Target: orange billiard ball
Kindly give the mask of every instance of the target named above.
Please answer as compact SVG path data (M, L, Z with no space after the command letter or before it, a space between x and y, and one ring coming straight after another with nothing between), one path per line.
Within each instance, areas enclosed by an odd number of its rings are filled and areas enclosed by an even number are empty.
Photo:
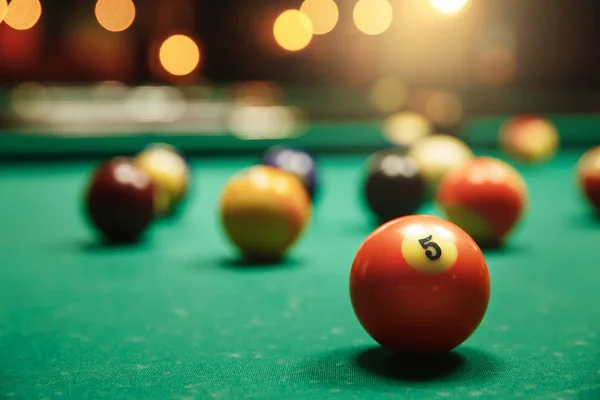
M220 214L223 227L228 238L247 259L277 259L282 257L298 240L308 224L312 213L311 201L300 179L291 173L272 166L257 165L239 172L228 181L222 193L220 203Z
M368 236L355 255L350 274L350 295L353 308L360 323L373 339L386 348L400 352L433 354L450 351L460 345L470 337L482 322L488 306L490 295L490 277L485 257L476 243L465 231L448 221L432 216L415 215L395 219L381 226Z
M448 174L442 182L437 193L436 201L444 213L447 219L461 227L483 247L496 247L504 244L509 234L514 231L524 214L528 200L526 183L517 170L503 161L490 157L477 157L461 168Z
M533 115L522 115L511 119L502 125L499 135L499 143L501 148L507 156L522 163L532 164L545 162L552 158L556 153L558 149L560 141L559 133L556 127L552 122L545 118Z
M577 179L581 193L595 212L600 215L600 146L595 147L590 149L583 154L578 161L577 166Z

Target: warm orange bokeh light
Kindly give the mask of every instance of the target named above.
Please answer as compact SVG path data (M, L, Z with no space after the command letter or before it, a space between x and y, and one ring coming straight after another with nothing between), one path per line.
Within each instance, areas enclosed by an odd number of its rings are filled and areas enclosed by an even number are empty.
M393 17L393 10L391 5L388 0L359 0L356 4L353 11L353 19L356 26L362 33L369 35L377 35L381 34L387 30L391 24Z
M441 127L449 127L455 125L462 119L463 111L463 105L461 99L452 93L439 91L440 92L434 92L428 97L424 106L424 115L433 123Z
M290 9L285 11L279 15L274 24L273 32L276 42L284 49L290 51L298 51L304 49L311 42L313 34L312 22L308 16L299 10Z
M335 27L339 18L339 13L337 5L334 0L305 0L302 4L300 10L302 12L308 16L312 23L312 27L314 35L323 35L332 31Z
M171 36L164 41L161 46L159 52L159 60L164 69L171 74L177 76L184 76L190 74L199 65L200 59L200 51L198 45L188 36L178 34Z
M5 23L15 30L26 30L31 28L39 21L42 11L42 7L39 0L12 0L9 5L4 20Z
M411 146L419 140L431 134L432 132L432 125L424 116L418 113L410 111L405 111L392 114L385 119L382 129L385 137L389 142L399 146Z
M500 45L492 45L481 50L477 56L476 60L475 69L479 79L481 82L492 85L501 85L510 82L513 78L517 69L517 60L513 51L508 47Z
M406 103L408 95L408 89L404 82L395 76L384 76L377 81L371 88L370 93L370 100L371 104L376 110L385 114L398 110Z
M467 7L469 0L431 0L431 3L435 9L444 14L453 14L458 12Z
M123 31L130 27L134 20L135 19L136 11L134 3L130 0L98 0L95 7L95 13L98 23L107 30L113 32L118 32Z
M7 0L0 0L0 22L1 24L4 19L8 8L8 5Z

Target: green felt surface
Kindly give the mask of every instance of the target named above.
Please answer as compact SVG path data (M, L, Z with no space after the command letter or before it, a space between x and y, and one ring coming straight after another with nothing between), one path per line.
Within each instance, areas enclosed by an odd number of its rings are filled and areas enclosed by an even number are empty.
M252 163L251 158L193 160L194 186L183 215L156 225L143 246L107 249L97 245L81 214L80 199L92 162L0 166L0 398L39 399L296 399L489 398L594 399L600 397L599 251L600 225L591 219L572 179L579 151L563 152L547 166L522 169L530 190L529 211L505 250L486 252L492 279L492 299L485 320L473 336L449 356L430 362L402 360L381 350L360 327L352 311L348 293L348 273L355 251L371 229L358 197L363 156L331 156L321 158L323 192L309 229L282 266L241 266L220 230L216 208L220 189L235 171ZM439 213L430 204L422 213Z

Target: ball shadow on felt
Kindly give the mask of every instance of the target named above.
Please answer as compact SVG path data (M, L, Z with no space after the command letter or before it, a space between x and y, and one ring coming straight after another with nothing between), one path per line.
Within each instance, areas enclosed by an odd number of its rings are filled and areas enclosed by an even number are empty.
M305 381L312 382L316 381L334 388L339 388L351 382L354 387L360 387L371 388L375 385L394 387L421 387L425 383L444 384L451 388L458 383L463 384L480 383L489 379L494 379L499 373L502 366L500 359L490 353L470 348L460 348L442 355L429 357L412 355L400 354L381 347L345 348L323 353L305 360L298 365L299 377Z
M458 353L454 352L445 353L440 355L429 355L425 356L413 354L406 354L398 353L379 347L374 347L361 352L356 356L356 363L363 369L371 373L387 378L400 381L415 381L413 382L436 380L450 377L455 373L465 366L468 361L465 357Z
M487 256L488 255L493 255L497 254L499 255L518 254L522 255L528 253L531 248L531 244L525 241L516 239L509 237L506 241L501 242L497 242L493 241L489 242L478 242L478 245L483 253Z
M242 270L245 269L280 269L297 267L302 264L297 258L288 255L284 255L276 257L268 257L246 256L241 255L239 256L232 256L219 260L219 265L225 268Z
M578 229L597 229L600 225L600 211L590 210L588 209L584 212L576 214L569 219L570 224L569 225Z
M424 355L399 353L380 347L373 347L360 352L356 358L356 362L362 369L379 376L398 381L409 382L417 382L443 380L466 380L481 379L487 376L495 376L500 362L493 356L482 351L469 348L462 348L449 352L436 355Z
M94 253L95 252L120 251L135 251L150 247L151 239L146 235L143 234L135 237L124 237L116 239L110 239L99 236L86 240L76 241L75 245L80 250L84 252Z

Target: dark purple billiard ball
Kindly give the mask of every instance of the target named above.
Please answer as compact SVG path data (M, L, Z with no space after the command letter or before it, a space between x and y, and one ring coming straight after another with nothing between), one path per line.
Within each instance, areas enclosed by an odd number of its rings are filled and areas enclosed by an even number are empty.
M114 157L100 164L94 171L85 195L85 206L88 218L96 230L100 232L106 241L114 243L137 242L153 220L154 210L155 188L149 176L134 163L132 159L121 157Z
M298 177L307 191L311 200L314 201L318 191L318 180L317 165L315 159L307 152L302 150L280 146L272 146L265 151L262 160L262 164L275 167L289 172Z

